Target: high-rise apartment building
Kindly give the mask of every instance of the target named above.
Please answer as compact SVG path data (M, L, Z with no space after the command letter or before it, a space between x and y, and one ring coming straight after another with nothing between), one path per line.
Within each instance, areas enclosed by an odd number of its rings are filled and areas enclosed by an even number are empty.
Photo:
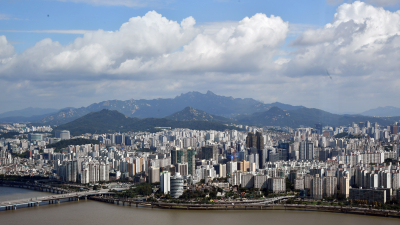
M317 174L312 178L311 183L311 188L310 186L311 193L311 197L316 200L321 200L323 196L323 181L319 174Z
M168 194L170 191L170 179L171 177L170 172L166 171L163 171L160 176L160 184L161 192L165 194Z
M155 183L160 182L160 168L158 167L150 167L149 172L149 183Z

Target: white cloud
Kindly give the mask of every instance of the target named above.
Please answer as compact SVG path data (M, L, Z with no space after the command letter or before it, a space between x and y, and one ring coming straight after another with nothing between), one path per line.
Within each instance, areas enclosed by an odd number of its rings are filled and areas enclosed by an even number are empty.
M189 43L183 46L182 51L166 54L153 60L147 61L140 58L127 60L113 73L132 73L132 71L137 71L141 72L152 71L156 73L161 71L165 71L173 73L178 72L186 73L211 72L256 71L268 66L268 62L280 46L286 37L288 30L288 24L283 22L281 18L272 16L268 17L263 14L257 14L250 18L246 18L241 21L235 26L230 26L222 28L211 36L204 33L200 33Z
M400 0L365 0L365 2L376 6L380 6L384 7L387 6L391 6L398 5L400 2ZM326 0L327 3L332 5L336 5L340 4L344 2L344 0ZM348 2L355 2L351 0L349 1L345 1Z
M15 53L14 48L7 40L5 36L3 35L4 36L0 36L0 66L2 66L2 64L5 64L9 62L12 57L13 57Z
M288 73L292 76L321 75L325 75L326 68L333 74L339 76L359 76L369 74L375 71L386 71L397 66L396 60L400 60L400 56L398 50L398 35L400 35L400 12L393 12L387 11L382 8L376 8L368 4L357 1L351 4L344 4L339 7L332 22L328 24L323 28L314 30L307 30L291 44L299 49L293 53L293 60L288 63Z
M14 98L39 98L43 101L53 102L58 98L57 105L65 101L64 106L78 106L67 103L76 101L89 103L110 99L116 99L170 97L189 91L203 91L211 90L219 94L237 97L252 97L268 102L275 101L339 111L362 111L376 99L377 104L381 104L383 98L387 106L398 99L397 89L400 84L398 77L400 54L400 12L392 12L357 1L353 3L340 5L331 22L320 28L299 24L288 24L279 17L260 14L238 21L228 21L196 25L194 18L189 17L179 22L169 20L152 10L142 17L133 17L116 31L82 31L83 36L75 39L72 43L64 46L50 39L45 39L16 56L13 48L4 36L0 37L0 50L8 49L6 53L1 53L0 76L0 88L7 94L0 96L0 101L4 102L9 101L5 96L17 88L22 92ZM295 50L282 50L282 46L288 36L300 34L291 45ZM347 96L352 96L357 100L342 102ZM326 74L327 68L332 77L332 81Z
M245 17L242 21L217 24L208 24L196 27L194 18L189 17L179 22L169 20L152 10L144 16L132 18L121 26L119 30L113 32L100 30L92 32L85 31L84 36L78 38L71 44L64 46L49 39L42 40L16 57L6 66L0 67L3 78L12 78L18 73L21 79L82 79L82 73L87 78L95 76L110 79L151 79L155 77L168 76L172 74L214 72L245 71L258 71L273 64L268 62L284 41L288 32L288 24L279 17L257 14L250 18Z

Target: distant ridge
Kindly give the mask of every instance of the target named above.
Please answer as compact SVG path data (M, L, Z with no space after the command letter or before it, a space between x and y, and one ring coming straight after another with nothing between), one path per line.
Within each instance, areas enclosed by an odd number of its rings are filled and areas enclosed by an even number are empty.
M103 109L116 110L128 117L147 118L163 118L183 109L188 106L205 112L212 115L230 118L240 115L249 115L253 113L266 111L275 105L288 109L292 108L295 109L302 106L293 106L281 103L265 104L251 98L236 98L217 95L210 91L204 94L195 91L179 95L172 99L168 98L164 99L160 98L151 100L136 100L132 99L124 101L116 100L110 100L92 104L87 107L76 108L70 108L64 109L50 116L44 118L36 122L52 125L60 125L74 120L91 112L99 111Z
M347 116L334 114L317 109L312 108L308 108L302 107L295 110L283 110L277 107L274 107L264 112L259 112L249 115L245 115L236 117L235 119L237 123L250 125L265 126L277 126L286 127L284 126L295 128L302 126L310 127L314 127L316 123L320 123L325 126L331 126L335 127L340 126L346 126L350 125L354 122L355 123L370 121L372 123L377 122L381 125L385 126L390 125L397 121L399 121L400 117L371 117L359 115L355 115Z
M229 119L224 117L212 115L205 112L201 110L195 109L189 106L182 110L171 115L164 117L167 119L178 121L207 121L224 123L228 123L233 122Z
M57 127L55 130L69 130L72 136L80 135L85 133L98 134L118 132L126 132L131 131L135 132L142 131L154 132L157 131L156 127L186 128L200 130L217 130L222 131L228 129L232 129L235 127L229 127L217 122L203 121L175 121L164 118L149 118L141 119L128 117L115 110L110 110L104 109L97 112L92 112L75 120Z
M359 114L366 116L372 116L385 117L389 117L400 116L400 108L389 106L385 106L387 107L380 107L373 109L371 109Z
M24 109L5 112L0 114L0 122L9 123L23 123L34 122L42 119L53 114L58 111L57 109L53 109L49 108L45 109L46 108L37 108L29 107Z

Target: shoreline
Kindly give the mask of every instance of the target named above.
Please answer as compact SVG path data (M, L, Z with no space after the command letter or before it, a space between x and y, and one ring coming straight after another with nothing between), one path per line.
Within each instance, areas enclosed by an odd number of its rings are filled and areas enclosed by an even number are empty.
M347 214L364 215L387 217L400 218L400 211L375 209L356 207L317 205L282 204L271 204L243 203L243 202L234 204L230 203L220 204L201 204L179 203L151 202L138 201L123 199L105 198L101 196L91 196L86 199L112 204L141 207L165 209L188 210L264 210L306 211L320 212L343 213ZM19 188L35 191L48 192L46 189L37 190L31 188L27 185L16 186L3 184L2 187Z
M195 204L175 203L153 202L143 202L127 200L116 199L110 198L94 197L90 197L89 199L106 203L112 204L141 207L177 210L205 210L203 211L212 210L271 210L304 211L323 212L342 213L349 214L366 215L386 217L400 218L400 211L390 210L384 210L354 207L327 206L323 205L307 205L285 204L234 204L236 205L228 204Z

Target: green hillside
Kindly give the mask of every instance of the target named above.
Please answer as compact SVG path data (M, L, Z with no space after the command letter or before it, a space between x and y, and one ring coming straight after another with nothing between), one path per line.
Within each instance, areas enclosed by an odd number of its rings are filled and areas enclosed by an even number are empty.
M70 145L77 145L94 144L99 144L100 142L96 140L90 139L77 138L77 139L64 140L51 144L47 145L46 148L56 148L55 151L55 152L59 152L60 150L69 146Z
M187 107L182 110L171 115L164 117L167 119L177 121L207 121L224 123L228 123L233 122L229 119L221 116L212 115L205 112L201 110L195 109L191 107Z
M221 131L227 129L234 129L234 127L229 127L217 122L203 121L175 121L164 118L148 118L142 119L127 117L115 110L109 110L105 109L100 111L90 113L73 121L57 127L56 130L69 130L72 136L84 134L84 133L99 134L115 132L126 132L131 131L135 132L142 131L154 132L157 131L156 127L186 128L201 130L209 130L209 129Z

